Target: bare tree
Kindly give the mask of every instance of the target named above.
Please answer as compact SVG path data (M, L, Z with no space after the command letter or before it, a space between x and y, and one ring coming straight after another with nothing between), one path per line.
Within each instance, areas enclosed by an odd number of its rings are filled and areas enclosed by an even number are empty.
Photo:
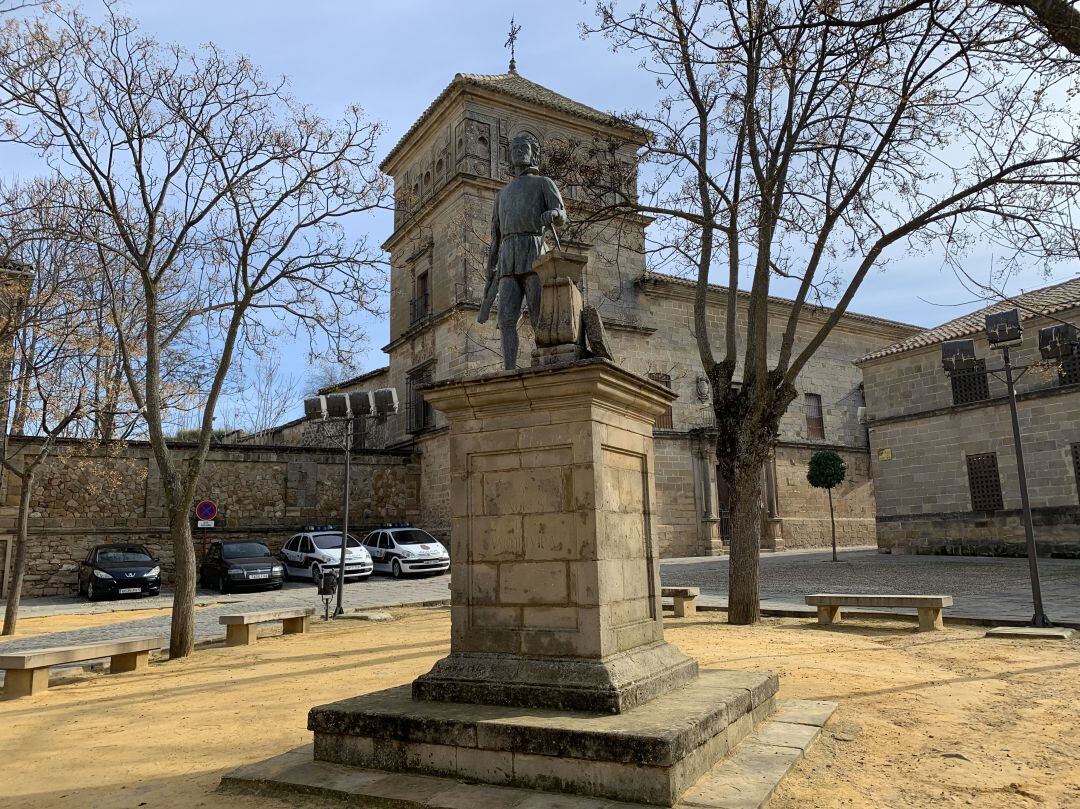
M12 358L3 364L6 372L0 382L6 389L19 391L16 407L19 434L29 433L42 439L32 453L22 446L13 451L5 434L0 464L19 481L19 501L12 570L1 634L15 634L28 556L28 528L36 477L43 463L52 456L58 438L73 431L88 416L87 399L93 380L88 360L95 341L92 309L80 292L86 278L94 271L84 244L50 237L62 213L47 205L48 183L38 182L12 190L0 206L0 253L7 268L20 268L16 288L5 296L4 334L11 339Z
M728 621L748 624L759 619L758 558L762 519L759 489L762 466L776 444L779 420L796 396L795 381L847 310L867 274L902 248L936 251L948 261L960 261L974 244L991 245L1018 261L1051 261L1080 254L1074 222L1079 161L1076 98L1068 92L1076 64L1051 51L1027 18L1003 4L928 0L900 6L878 0L769 2L765 0L653 0L624 8L612 1L597 4L598 23L584 29L608 37L614 49L640 53L642 67L655 75L662 97L655 110L634 112L625 119L654 133L641 156L642 188L636 196L611 143L597 143L572 167L592 190L592 219L642 213L658 218L650 254L681 265L697 279L693 326L702 367L711 384L718 464L731 489L732 532ZM708 310L710 273L726 278L720 335L713 335ZM771 287L779 277L796 289L791 306L781 312L770 306Z
M210 444L216 408L237 350L259 350L284 333L305 332L314 349L323 344L344 355L364 339L353 314L372 307L385 281L381 257L362 240L348 237L341 224L345 218L386 204L389 183L372 165L379 127L354 107L333 124L291 99L282 82L270 82L247 59L228 56L210 44L195 52L153 40L108 4L104 21L96 24L77 12L60 12L8 29L0 46L0 90L12 138L39 149L54 168L94 200L92 224L71 235L105 252L105 276L114 295L121 286L140 297L134 320L113 312L127 388L143 415L160 478L169 523L176 570L170 656L187 656L194 646L195 553L191 538L190 509ZM198 446L180 456L170 445L166 432L170 396L200 398Z
M1023 16L1030 31L1039 32L1047 39L1052 48L1063 48L1073 56L1080 56L1080 11L1075 0L990 0L990 2L1010 9ZM836 24L857 26L875 25L934 4L937 0L909 0L895 5L876 9L868 16L845 16L832 8L823 8L823 22L832 25Z
M273 355L258 360L248 368L240 364L236 389L230 397L230 403L226 409L229 413L226 426L232 430L242 430L246 433L259 433L281 424L288 412L301 401L300 384L296 377L282 372L280 359Z

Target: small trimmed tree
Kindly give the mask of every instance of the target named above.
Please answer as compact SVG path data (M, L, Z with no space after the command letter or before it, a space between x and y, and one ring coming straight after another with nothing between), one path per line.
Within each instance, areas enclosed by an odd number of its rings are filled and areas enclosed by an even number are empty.
M832 541L832 560L837 562L837 553L835 523L831 490L845 480L846 474L846 465L844 461L835 451L818 451L812 457L808 466L807 479L810 484L816 488L825 488L828 492Z

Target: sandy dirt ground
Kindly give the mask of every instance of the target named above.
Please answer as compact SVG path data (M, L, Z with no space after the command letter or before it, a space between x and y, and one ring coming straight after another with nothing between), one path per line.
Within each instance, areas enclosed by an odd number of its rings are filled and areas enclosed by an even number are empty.
M669 638L708 667L778 671L783 697L837 700L841 706L818 744L783 783L770 805L776 809L815 807L1063 807L1080 807L1080 643L985 640L980 629L952 628L943 633L915 634L911 623L853 620L827 630L805 620L777 619L752 628L728 627L717 613L704 613L691 620L668 620ZM14 809L64 807L187 809L194 807L285 807L284 802L214 793L220 776L232 769L307 743L306 712L312 705L408 682L446 652L450 618L446 609L396 610L394 622L382 624L356 621L316 624L310 635L263 638L255 647L206 647L186 660L154 663L148 671L117 675L82 674L56 685L39 697L0 702L0 807Z

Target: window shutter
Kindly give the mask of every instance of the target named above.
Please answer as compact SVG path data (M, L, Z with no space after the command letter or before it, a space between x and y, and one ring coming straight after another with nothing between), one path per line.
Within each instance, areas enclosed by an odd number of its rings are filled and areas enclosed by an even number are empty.
M967 464L972 511L991 510L1000 510L1004 507L997 461L995 453L967 455Z

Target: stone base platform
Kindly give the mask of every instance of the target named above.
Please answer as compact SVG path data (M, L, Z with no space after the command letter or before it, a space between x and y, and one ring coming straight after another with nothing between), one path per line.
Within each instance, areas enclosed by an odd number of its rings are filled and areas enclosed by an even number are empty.
M308 726L315 733L314 756L317 761L395 772L456 778L496 785L561 792L672 807L682 793L774 712L778 680L775 674L717 670L703 672L694 681L627 712L616 714L413 700L407 685L311 709Z
M604 713L623 713L693 681L698 675L698 663L670 644L662 640L614 655L605 660L525 658L509 654L454 653L436 663L430 672L413 681L412 696L417 700L570 710Z
M332 803L386 809L591 809L647 809L638 799L627 802L475 783L444 777L403 774L313 760L313 746L308 745L268 760L242 767L223 778L219 791L276 797L307 796L323 804ZM766 804L776 786L820 734L820 729L835 710L835 703L802 701L777 701L775 713L684 793L676 805L680 809L758 809Z

